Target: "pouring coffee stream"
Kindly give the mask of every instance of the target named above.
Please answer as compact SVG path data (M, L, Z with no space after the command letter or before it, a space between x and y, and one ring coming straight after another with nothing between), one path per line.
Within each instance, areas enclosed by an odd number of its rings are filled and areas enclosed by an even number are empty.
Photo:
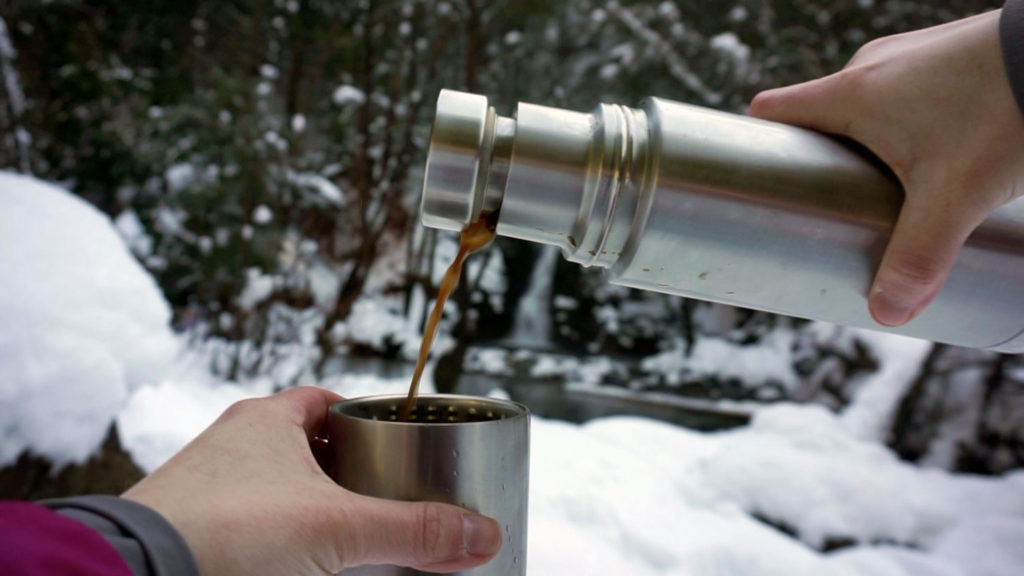
M432 345L437 333L444 306L451 294L457 286L467 256L481 249L490 243L496 236L496 211L482 214L461 231L459 249L452 263L446 271L440 284L436 300L425 327L417 362L406 402L400 416L400 420L407 421L411 419L416 406L419 385Z

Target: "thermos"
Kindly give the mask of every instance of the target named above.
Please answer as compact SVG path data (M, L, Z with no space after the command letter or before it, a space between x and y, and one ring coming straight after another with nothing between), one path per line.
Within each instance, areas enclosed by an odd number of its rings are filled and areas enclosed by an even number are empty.
M439 97L427 163L422 202L422 221L427 226L457 230L485 214L497 213L497 234L557 246L569 261L607 269L611 283L787 315L891 332L950 344L1009 352L1024 352L1024 198L997 209L967 240L940 294L922 314L902 327L888 328L876 324L867 311L867 293L904 197L898 179L876 158L856 144L805 129L656 98L647 99L639 109L604 103L589 114L520 102L514 118L497 115L484 96L445 90Z

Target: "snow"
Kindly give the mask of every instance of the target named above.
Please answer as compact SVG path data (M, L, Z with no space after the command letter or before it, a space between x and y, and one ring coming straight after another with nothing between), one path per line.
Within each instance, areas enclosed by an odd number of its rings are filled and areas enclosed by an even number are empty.
M598 358L587 359L580 363L568 385L571 387L583 388L600 386L603 381L605 376L615 371L615 366L613 362L606 357L596 357Z
M259 70L260 76L269 80L274 80L278 79L279 75L278 69L274 66L270 64L262 64Z
M339 106L344 106L350 104L363 104L366 100L366 95L362 90L350 85L341 85L332 93L332 101Z
M541 379L548 377L558 376L570 371L574 371L578 369L580 365L579 361L573 357L568 357L546 354L540 354L536 356L536 361L529 371L530 378Z
M270 208L265 205L261 204L254 209L252 218L255 223L263 225L271 223L273 219L273 213Z
M170 192L175 193L182 191L192 184L196 178L195 169L193 165L185 163L179 163L173 165L168 168L164 175Z
M629 32L656 51L658 55L664 59L669 75L688 89L698 94L707 102L713 104L721 102L723 98L722 94L709 88L667 41L662 38L657 32L647 26L634 14L629 10L617 4L609 4L607 8Z
M131 256L110 220L90 205L67 192L29 177L0 172L0 297L0 465L9 463L27 448L60 464L82 461L97 448L113 418L137 388L156 379L175 358L179 346L169 327L170 310L154 281Z
M153 239L147 235L143 226L136 213L131 210L125 210L114 220L114 224L118 232L133 253L137 255L141 258L147 258L153 254Z
M637 417L607 417L581 425L534 417L531 433L528 575L563 574L661 576L1017 576L1024 571L1024 471L993 478L948 473L905 464L877 441L878 424L891 416L893 387L904 386L928 345L888 336L862 335L882 366L862 383L851 407L839 416L814 405L776 404L757 410L749 427L705 434ZM168 326L169 312L152 280L136 265L108 219L72 195L31 179L0 172L0 291L0 457L5 464L26 448L65 464L91 454L110 422L116 420L125 447L145 470L154 470L234 401L271 392L270 379L239 383L223 381L207 372L208 360L194 350L182 354ZM418 338L385 303L366 299L343 329L353 336L382 345L387 334ZM405 392L409 374L386 377L353 370L318 383L345 396ZM717 342L702 362L719 370L737 353ZM756 371L772 346L749 346L765 356L736 359L743 370ZM476 361L501 367L502 358L483 354ZM435 390L429 364L424 392ZM839 542L848 546L830 552L822 551ZM594 365L595 375L608 368Z
M277 286L275 276L264 274L256 267L246 269L246 282L242 293L238 296L237 303L242 310L252 310L262 302L269 298Z
M502 350L494 348L473 348L466 353L465 366L466 371L480 372L488 374L510 376L514 375L514 371L509 364L508 355Z
M843 414L843 423L853 434L861 438L883 441L898 408L899 401L913 381L932 346L931 342L884 333L865 330L849 330L868 345L880 356L880 369L868 375L859 388L851 405Z
M328 179L320 174L312 173L300 173L290 172L288 175L288 180L297 186L310 190L318 194L326 200L340 207L345 204L345 197L341 189Z
M829 538L851 538L859 542L893 542L926 548L936 543L936 539L960 522L974 518L1016 517L1024 521L1024 475L1019 474L1003 480L979 477L954 478L946 472L916 468L899 460L881 445L853 438L836 418L823 408L781 405L757 412L750 427L720 435L721 449L705 466L706 480L731 501L752 513L757 512L796 529L804 543L820 549Z
M728 17L730 21L736 23L740 23L744 22L749 18L749 14L746 8L742 6L734 6L730 11Z
M698 574L702 575L887 574L910 576L915 565L930 566L933 574L1017 574L1024 565L1019 536L1024 528L1024 474L998 479L958 477L901 463L879 445L851 438L837 419L821 408L782 406L760 412L749 427L726 433L701 434L650 420L620 417L602 419L580 426L534 418L531 441L530 574ZM847 552L823 553L818 551L828 537L854 539L859 545ZM799 541L753 518L754 512L797 530ZM991 561L987 567L977 559L982 555Z
M269 145L281 152L286 151L289 143L274 130L268 130L264 135L264 141Z
M729 56L741 69L745 69L749 62L751 52L750 47L744 44L734 32L724 32L712 37L709 42L712 49L723 52Z
M327 310L335 304L340 284L340 277L339 270L321 263L316 263L309 268L307 275L309 282L310 291L318 308L322 310Z
M777 383L788 389L794 388L799 381L793 369L791 353L793 348L794 334L792 330L781 328L766 335L762 346L745 346L720 338L710 337L697 340L688 358L684 351L685 343L679 338L674 347L661 353L644 359L641 364L646 371L664 374L669 385L676 385L688 380L698 379L716 375L723 379L733 378L754 385L772 382Z
M364 298L357 301L350 315L342 325L336 327L336 336L344 342L361 344L383 353L390 347L397 347L402 358L413 359L417 357L421 340L421 334L400 312L387 303L377 299ZM451 347L450 339L439 333L432 349L432 355L436 355Z
M614 63L607 63L602 65L598 72L600 79L607 81L613 81L618 77L620 70L619 65Z

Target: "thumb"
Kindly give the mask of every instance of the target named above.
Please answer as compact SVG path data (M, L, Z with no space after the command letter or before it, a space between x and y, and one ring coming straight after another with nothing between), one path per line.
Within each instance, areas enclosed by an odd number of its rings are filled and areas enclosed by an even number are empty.
M799 84L764 91L756 95L752 101L748 110L750 116L793 125L842 136L851 136L851 121L857 116L851 108L855 104L845 71L841 71L834 74Z
M981 222L971 218L969 214L944 210L941 202L916 200L914 196L908 194L903 206L869 293L868 306L872 317L880 324L887 326L899 326L912 320L937 296L953 265L958 251L971 232Z
M345 566L367 564L390 564L409 567L432 572L450 572L472 568L485 563L494 557L501 548L502 538L501 527L492 519L451 505L434 502L400 502L350 494L352 507L338 537L343 546Z

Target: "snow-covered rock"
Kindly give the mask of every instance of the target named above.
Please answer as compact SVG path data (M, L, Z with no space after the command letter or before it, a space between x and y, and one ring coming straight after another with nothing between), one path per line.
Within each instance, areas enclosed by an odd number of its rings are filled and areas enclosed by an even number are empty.
M27 176L0 171L0 391L0 465L12 462L26 447L59 465L85 460L101 442L112 420L134 389L160 376L174 359L178 345L169 325L171 312L156 283L132 257L109 218L71 193Z

